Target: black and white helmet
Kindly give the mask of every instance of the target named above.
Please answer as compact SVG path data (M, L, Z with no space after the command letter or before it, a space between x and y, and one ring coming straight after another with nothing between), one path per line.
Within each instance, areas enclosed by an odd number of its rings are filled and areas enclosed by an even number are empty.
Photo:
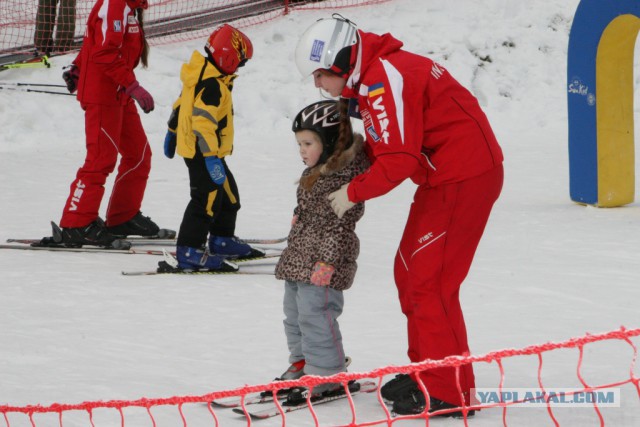
M358 36L357 29L354 23L338 14L334 14L332 18L320 19L309 27L303 34L298 42L295 52L295 61L298 68L303 77L309 76L316 70L321 69L330 70L335 62L339 52L344 48L354 46L358 41Z
M323 152L320 161L323 162L332 155L339 136L340 122L340 115L337 101L328 100L324 100L309 105L300 111L296 116L293 122L292 131L297 132L303 130L310 130L316 132L320 137L323 147Z

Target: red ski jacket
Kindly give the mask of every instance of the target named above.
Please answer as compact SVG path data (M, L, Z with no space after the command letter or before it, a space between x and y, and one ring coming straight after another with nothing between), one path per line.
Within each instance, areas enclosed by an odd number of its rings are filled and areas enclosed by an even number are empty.
M133 69L138 65L143 48L144 38L141 28L134 14L140 0L98 0L94 6L89 16L81 50L73 63L80 69L77 98L82 103L91 103L107 105L125 105L130 99L123 90L136 80Z
M378 35L358 30L360 41L354 50L355 64L342 94L343 97L356 99L367 139L367 151L372 161L370 169L352 181L348 189L349 199L354 202L364 201L387 193L407 178L419 185L435 186L464 180L482 174L502 163L503 154L486 116L473 95L451 76L445 68L428 58L402 50L402 43L389 34Z

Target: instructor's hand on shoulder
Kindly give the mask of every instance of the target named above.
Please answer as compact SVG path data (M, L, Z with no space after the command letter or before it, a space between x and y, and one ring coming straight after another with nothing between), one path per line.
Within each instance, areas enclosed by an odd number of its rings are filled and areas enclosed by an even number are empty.
M338 217L338 218L342 218L347 211L352 208L356 204L349 200L347 191L349 184L344 184L340 189L332 193L327 196L331 203L332 208Z
M138 103L144 112L147 113L154 110L154 102L153 98L149 92L139 85L138 81L134 81L128 88L127 86L125 93L138 102Z

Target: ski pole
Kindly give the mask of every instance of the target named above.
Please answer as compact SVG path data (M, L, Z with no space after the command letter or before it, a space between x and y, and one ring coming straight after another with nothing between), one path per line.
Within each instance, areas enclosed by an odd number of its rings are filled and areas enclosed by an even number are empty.
M61 92L51 91L32 89L17 87L4 87L0 86L0 90L9 90L25 92L43 93L50 94L60 95L71 96L75 96L75 94Z
M66 88L66 85L58 84L53 84L33 83L11 82L0 82L0 86L23 86L44 87L55 87Z

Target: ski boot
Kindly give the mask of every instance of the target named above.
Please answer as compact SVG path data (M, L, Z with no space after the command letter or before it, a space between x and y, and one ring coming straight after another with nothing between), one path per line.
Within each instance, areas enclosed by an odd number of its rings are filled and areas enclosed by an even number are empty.
M382 398L389 403L395 401L412 392L419 391L418 385L409 374L399 374L383 385L380 390Z
M224 257L213 255L208 253L203 249L194 248L185 246L177 246L176 256L178 263L178 268L186 270L208 270L231 271L236 271L239 269L236 266L226 261Z
M393 402L392 412L399 415L410 415L421 414L426 409L426 403L425 396L422 391L416 390L404 395L399 399ZM430 413L442 410L455 409L462 409L458 406L433 397L430 397L430 403L428 411ZM434 416L444 417L464 418L465 416L462 410L449 412L435 415ZM467 410L466 419L475 416L475 410Z
M128 249L130 243L118 239L108 231L102 219L98 218L95 221L83 227L65 228L60 229L55 225L52 240L57 241L68 247L75 247L79 248L85 245L89 245L103 247L113 249Z
M242 259L263 257L265 255L265 251L251 247L251 246L235 236L233 237L209 236L209 249L210 253L232 259Z
M107 227L108 231L115 236L120 237L126 237L132 235L147 237L157 237L160 230L157 224L152 221L149 217L143 216L141 212L139 212L131 219L121 224Z
M302 360L292 363L286 371L280 376L275 378L274 381L281 381L296 380L304 376L304 371L305 361L303 358ZM292 390L289 388L286 388L277 390L277 396L283 396L288 394ZM264 391L260 393L260 397L265 397L272 396L272 391Z

